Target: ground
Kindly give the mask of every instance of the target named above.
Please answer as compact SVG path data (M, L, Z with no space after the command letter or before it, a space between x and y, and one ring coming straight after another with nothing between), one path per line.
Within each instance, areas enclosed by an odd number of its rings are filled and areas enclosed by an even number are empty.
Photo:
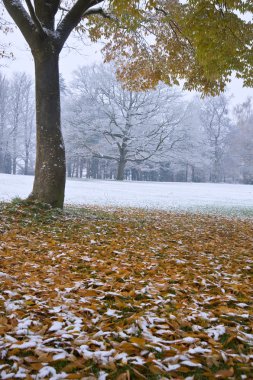
M159 211L148 212L138 209L67 208L64 212L49 210L45 205L27 205L16 200L9 204L2 204L0 208L0 234L0 379L118 379L252 379L253 367L252 297L253 293L252 279L253 267L252 249L253 239L253 226L252 219L229 218L202 214L174 213Z
M132 207L140 207L148 209L173 210L177 211L180 210L194 212L203 212L239 215L249 215L253 216L253 185L225 184L195 183L144 182L85 180L67 180L65 203L75 205L94 205L109 206ZM23 198L27 197L32 189L33 176L27 176L0 174L0 201L10 200L17 196Z

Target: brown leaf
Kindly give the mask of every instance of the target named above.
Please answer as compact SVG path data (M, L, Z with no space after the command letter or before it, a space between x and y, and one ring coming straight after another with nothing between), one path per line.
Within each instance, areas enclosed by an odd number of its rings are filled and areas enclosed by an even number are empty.
M143 338L136 337L132 337L131 339L130 337L130 342L136 344L142 348L145 347L146 343L146 340Z
M127 371L119 375L116 379L117 380L130 380L130 373L128 369Z
M232 366L231 368L223 370L221 370L217 372L216 371L215 378L220 379L225 379L230 377L234 375L234 370Z
M30 365L32 369L36 370L37 371L38 371L44 366L40 363L31 363Z

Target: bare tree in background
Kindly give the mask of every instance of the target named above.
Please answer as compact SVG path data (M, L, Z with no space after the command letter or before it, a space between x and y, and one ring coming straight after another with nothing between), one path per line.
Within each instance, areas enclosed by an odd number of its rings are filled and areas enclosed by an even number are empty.
M6 78L0 72L0 172L16 174L19 173L28 174L33 172L34 168L35 142L35 111L33 89L33 83L31 79L27 74L18 72L12 75L10 79Z
M10 97L9 114L11 129L10 133L11 137L12 167L12 173L16 174L18 169L17 167L20 160L24 161L24 174L28 174L29 159L32 140L32 133L34 130L34 103L32 100L32 91L33 83L30 77L24 73L15 73L12 78L10 85L10 90L11 94Z
M23 117L23 128L22 139L21 143L23 147L20 157L23 162L23 174L27 175L33 170L35 159L34 161L35 155L35 108L33 92L33 85L31 80L27 77L27 82L24 91Z
M210 180L214 182L218 182L222 181L223 173L222 160L225 152L226 140L228 136L231 129L231 122L228 115L228 108L229 100L225 95L221 95L217 97L209 97L203 101L201 111L201 115L202 125L205 132L210 151L210 155L212 162L212 169L211 176Z
M242 179L244 183L248 183L253 184L253 113L252 102L249 97L245 102L235 107L235 114L237 122L232 138L231 145L232 154L236 157L236 163L239 168L239 173L241 173Z
M9 111L9 101L10 93L9 82L0 72L0 172L7 173L11 173L11 162L9 150L9 127L8 123Z
M121 83L117 81L112 66L95 66L90 68L84 67L79 69L76 73L72 88L74 102L71 116L68 120L70 127L77 132L79 145L92 153L94 157L115 161L117 165L116 180L123 180L125 167L128 162L140 163L154 158L158 159L172 150L184 139L184 131L178 131L184 117L184 109L180 93L161 84L156 90L145 92L135 92L124 89Z

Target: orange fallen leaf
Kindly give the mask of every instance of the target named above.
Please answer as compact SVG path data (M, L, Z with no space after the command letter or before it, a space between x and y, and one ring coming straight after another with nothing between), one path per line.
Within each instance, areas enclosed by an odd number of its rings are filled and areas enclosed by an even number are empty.
M116 379L117 380L129 380L131 379L130 374L130 373L127 369L127 371L119 375Z
M234 370L232 366L231 368L223 370L221 370L217 372L216 371L215 378L220 379L225 379L230 377L234 375Z

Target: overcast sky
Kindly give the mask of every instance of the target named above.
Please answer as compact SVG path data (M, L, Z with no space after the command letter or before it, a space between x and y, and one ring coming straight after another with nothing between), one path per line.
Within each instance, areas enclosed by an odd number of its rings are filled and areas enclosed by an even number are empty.
M86 44L81 43L72 37L68 42L69 48L64 48L61 54L60 61L60 71L67 82L71 80L72 73L80 66L90 64L102 62L102 56L100 52L102 44L92 44L87 41ZM2 60L0 70L8 76L13 72L20 71L24 71L28 73L32 76L34 76L34 69L32 56L19 30L15 29L13 33L9 34L6 38L6 40L11 42L10 50L14 53L14 60ZM228 92L233 95L232 101L233 105L240 103L247 99L249 96L253 98L253 88L243 88L242 81L236 79L232 79L231 84L228 85Z

